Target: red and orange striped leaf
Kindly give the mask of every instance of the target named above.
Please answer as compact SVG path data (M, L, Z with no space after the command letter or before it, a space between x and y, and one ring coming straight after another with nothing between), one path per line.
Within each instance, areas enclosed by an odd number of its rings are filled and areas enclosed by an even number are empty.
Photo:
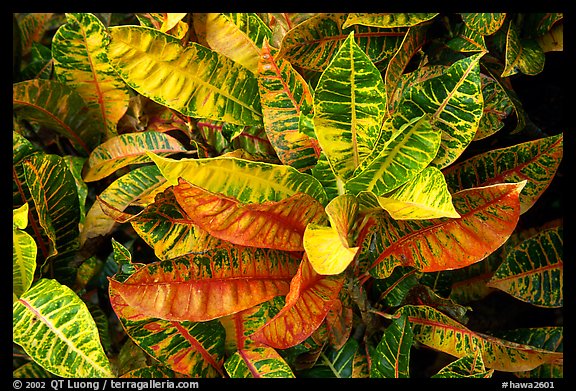
M548 187L554 177L563 156L563 134L557 135L526 142L512 146L493 150L477 155L443 170L450 192L456 192L467 188L490 185L503 182L516 182L527 180L525 188L520 195L521 213L525 212L531 208Z
M215 377L223 374L222 366L224 359L224 345L225 333L218 321L200 322L181 321L183 322L165 320L146 316L137 308L128 304L116 288L116 284L110 284L110 302L124 329L133 341L148 354L172 370L176 372L197 377Z
M301 171L305 171L315 166L320 153L320 149L317 140L299 131L300 115L310 114L313 104L313 98L307 83L298 72L294 69L289 61L282 59L274 59L271 49L267 41L264 41L258 64L258 78L265 131L279 158L283 164L290 165Z
M498 371L514 372L531 370L543 364L563 362L563 353L551 351L529 345L521 344L475 332L469 329L440 312L430 307L424 306L404 306L397 311L394 318L406 314L413 330L415 340L429 347L456 357L463 357L473 353L478 348L481 353L485 366Z
M253 340L278 349L285 349L297 345L313 334L323 322L328 312L332 307L344 283L344 276L323 276L316 273L305 255L297 272L290 284L290 290L286 298L286 304L280 312L252 335Z
M238 245L292 251L303 251L303 236L307 223L321 223L326 220L323 206L312 197L303 193L297 193L287 198L277 202L271 201L258 204L248 204L242 203L233 197L211 192L191 184L180 177L178 186L173 188L176 199L192 223L216 237Z
M177 321L185 320L203 322L238 312L278 296L286 295L290 287L290 282L297 270L298 260L288 253L248 247L232 246L224 246L220 248L209 250L202 254L193 254L173 260L152 263L139 270L122 283L111 279L110 284L126 302L145 316ZM149 297L149 300L142 300L142 297Z
M396 266L411 266L423 272L429 272L456 269L471 265L487 257L505 242L515 229L520 213L519 194L524 186L525 182L511 184L501 184L464 190L453 195L453 205L462 218L454 219L446 218L427 220L404 220L396 221L384 215L376 216L377 226L376 234L378 239L375 243L377 256L369 270L370 274L377 278L387 278Z

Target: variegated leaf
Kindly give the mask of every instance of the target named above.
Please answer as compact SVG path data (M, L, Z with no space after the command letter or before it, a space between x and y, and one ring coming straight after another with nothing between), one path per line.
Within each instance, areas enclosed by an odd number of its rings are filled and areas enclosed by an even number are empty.
M404 306L397 311L395 316L407 315L413 330L415 340L429 347L460 358L473 353L476 349L480 350L485 366L494 370L510 372L531 370L542 364L559 362L563 362L563 354L527 345L511 342L498 338L474 332L431 307L423 306Z
M452 34L453 38L446 42L446 45L453 50L466 53L473 52L481 52L488 51L485 40L483 35L470 28L465 24L458 24L460 25L455 25Z
M384 195L404 184L410 180L432 162L439 149L441 135L439 130L431 126L428 114L424 116L412 119L401 127L387 142L382 149L375 149L374 156L370 156L364 164L359 167L352 178L345 184L345 188L348 193L356 195L363 191L371 192L378 196Z
M328 348L321 352L313 367L304 371L298 372L299 376L307 378L347 378L347 379L355 377L355 370L356 358L362 350L358 342L354 338L350 338L342 347L338 349Z
M345 22L342 26L343 29L355 24L358 24L366 26L391 28L396 27L411 27L424 22L431 20L436 17L439 13L349 13Z
M491 378L494 372L494 369L487 370L485 367L480 350L481 349L475 349L474 351L451 363L444 367L437 373L430 378Z
M21 207L13 210L13 266L12 270L13 294L13 302L17 300L20 296L28 290L32 284L36 267L36 263L37 247L33 237L23 230L28 226L28 204L24 203Z
M386 99L383 81L380 73L371 61L354 41L354 33L351 32L338 51L320 78L314 94L314 127L320 145L335 173L340 179L345 181L349 179L360 164L371 152L375 145L380 132L380 127L385 111Z
M192 223L218 238L239 245L290 251L303 251L302 237L308 223L320 223L325 221L323 206L313 198L303 193L297 193L290 197L276 202L267 202L259 204L244 204L234 198L207 191L190 183L183 179L179 179L179 184L173 188L176 199L185 212Z
M522 39L516 27L513 22L509 23L506 39L505 68L501 76L506 77L519 73L526 75L537 75L544 69L545 59L545 55L542 49L534 39Z
M224 364L224 367L231 378L293 378L295 377L290 367L282 357L273 348L265 346L259 346L249 349L240 349L230 356Z
M461 15L463 20L467 27L473 30L482 35L491 35L497 32L502 26L506 18L506 13L462 13Z
M410 351L412 347L413 335L410 324L406 315L401 315L399 318L395 319L391 325L386 328L380 341L372 355L371 354L372 365L370 374L372 378L409 378Z
M537 306L552 308L563 307L563 231L560 227L545 230L524 241L507 254L506 258L493 275L487 286L500 289L521 300Z
M262 125L262 119L257 80L254 74L232 60L195 42L183 47L178 39L154 29L134 26L118 26L110 28L111 41L107 53L111 63L128 85L141 94L160 104L171 108L187 116L224 121L242 125Z
M22 17L18 22L19 28L21 32L22 40L22 54L27 55L25 54L29 53L34 42L40 42L46 31L49 27L49 22L52 18L54 14L52 13L41 13L33 12L35 13L30 13Z
M23 347L27 353L32 358L45 369L61 377L113 377L111 366L100 343L97 327L86 306L78 296L69 288L52 279L41 279L13 304L13 341Z
M127 304L146 316L177 321L195 321L202 322L239 312L277 296L286 295L289 290L290 281L296 272L298 260L288 253L270 250L228 245L207 251L203 254L193 254L172 260L153 263L139 270L122 283L111 280L110 285L123 299ZM141 297L154 296L154 300L141 301Z
M121 168L130 165L150 162L151 160L146 152L151 151L161 155L165 155L180 152L186 152L185 148L176 138L164 133L152 131L144 131L146 132L127 133L112 138L96 147L92 152L87 160L83 169L83 173L84 181L89 182L96 181L106 177L112 174Z
M99 123L105 130L105 140L117 135L117 123L127 110L130 97L128 88L109 63L106 50L109 40L105 27L95 15L88 13L66 13L67 22L57 30L52 40L52 54L54 61L54 69L59 80L72 87L79 93L90 108L97 114Z
M527 180L525 188L520 195L521 214L530 209L548 187L554 177L563 156L563 134L547 137L485 152L449 167L443 171L448 185L451 192L456 192L468 188L490 185L503 182L516 182Z
M324 276L317 274L305 256L300 265L296 274L292 279L284 308L278 314L250 336L253 340L278 349L285 349L296 345L302 342L311 335L322 323L337 297L344 282L344 276Z
M446 218L427 220L396 220L382 216L377 217L377 228L374 245L377 258L373 261L369 271L371 275L377 278L386 278L396 266L411 266L423 272L429 272L462 268L480 261L489 255L504 243L515 229L520 214L519 195L525 182L513 184L502 184L465 190L453 195L454 208L462 217L457 219Z
M18 378L25 379L31 379L52 378L56 378L57 376L50 372L45 370L44 368L33 361L31 361L19 367L12 372L12 377L16 379Z
M512 100L508 95L505 89L498 81L491 77L481 74L482 90L484 101L483 115L480 121L478 129L473 141L482 140L494 134L505 126L504 120L511 114L514 109L514 105Z
M224 375L222 368L224 357L224 345L225 333L218 321L199 322L181 321L170 321L146 316L138 309L128 304L111 283L110 288L110 302L124 329L133 341L148 354L175 372L196 377L210 378Z
M282 59L274 60L269 43L265 40L260 53L258 65L258 79L265 131L280 160L285 164L290 165L301 171L306 171L315 165L320 153L320 149L316 140L300 131L299 126L301 115L310 114L313 104L312 94L306 82L302 77L292 66L289 61Z
M392 218L398 220L419 219L417 220L447 217L456 218L461 217L455 209L452 203L452 197L448 190L444 176L441 171L434 167L427 167L406 183L391 193L384 196L377 197L379 205L389 213Z
M160 169L163 175L171 185L178 185L179 177L192 184L214 193L218 193L235 198L239 201L245 203L260 203L268 201L279 201L300 192L309 195L323 204L326 202L326 195L319 181L312 176L298 171L294 167L251 161L229 157L206 158L200 159L183 159L177 160L166 158L150 153L148 154Z

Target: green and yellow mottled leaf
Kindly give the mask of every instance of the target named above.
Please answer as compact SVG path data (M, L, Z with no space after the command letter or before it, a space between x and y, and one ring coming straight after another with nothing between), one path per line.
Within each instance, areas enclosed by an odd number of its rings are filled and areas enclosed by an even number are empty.
M480 349L475 349L474 351L451 363L444 367L437 373L430 378L491 378L494 372L494 369L487 370L484 365Z
M17 300L20 296L28 290L32 284L36 267L36 261L37 247L33 237L23 230L28 226L28 204L24 203L21 207L14 209L13 214L13 267L12 271L13 275L13 302Z
M355 359L362 350L358 342L354 338L350 338L340 349L329 348L322 351L313 367L303 372L298 373L300 377L311 378L353 378L355 374Z
M386 278L396 266L410 266L424 272L429 272L462 268L480 261L488 256L505 242L515 229L520 213L519 194L526 182L513 184L502 184L464 190L453 195L454 208L462 216L456 219L446 218L426 220L395 220L383 215L376 216L375 249L376 258L372 263L369 273L376 278Z
M268 26L263 22L257 14L253 13L209 13L205 14L194 14L194 22L195 28L198 28L197 23L200 23L205 34L205 39L210 48L242 65L253 73L257 74L260 51L265 40L270 40L272 36L272 32Z
M399 318L395 319L391 325L386 328L379 343L371 356L372 366L370 372L370 378L409 378L410 351L412 346L413 338L413 334L407 315L401 315Z
M101 132L98 123L82 97L70 87L54 80L34 79L13 84L13 110L17 120L24 120L43 125L49 129L67 138L72 144L79 154L86 156L99 144Z
M289 290L290 281L296 272L298 261L289 253L270 250L228 245L207 251L203 254L193 254L172 260L153 263L139 270L122 283L111 280L110 285L123 299L128 305L136 309L145 316L177 321L185 320L202 322L239 312L277 296L286 295ZM142 301L141 297L151 296L156 300Z
M517 27L511 22L508 28L506 39L505 68L501 76L506 77L516 74L521 73L525 75L537 75L544 69L545 59L545 54L535 39L522 39L519 34Z
M452 33L453 37L445 44L451 49L457 51L466 53L473 52L479 52L488 51L485 40L483 35L470 28L465 24L455 25Z
M96 113L100 126L104 128L105 140L117 135L117 123L127 110L130 97L128 88L109 63L106 50L109 40L105 25L95 16L89 13L66 13L67 22L57 30L53 38L51 46L55 72L59 80L75 89L82 97L92 111Z
M562 226L542 231L533 237L524 241L507 254L506 258L493 275L487 285L493 288L497 288L508 293L518 299L537 306L555 308L563 306L563 234Z
M436 17L439 13L349 13L342 27L343 29L355 24L358 24L366 26L390 28L397 27L411 27L430 20Z
M506 18L506 13L462 13L461 15L464 22L468 28L482 35L491 35L497 32L502 26Z
M173 371L189 376L208 378L223 376L222 366L224 359L224 348L225 332L218 321L199 322L181 321L170 321L146 316L138 309L129 305L111 284L110 289L110 302L125 331L135 343L147 353Z
M85 164L83 171L84 181L89 182L96 181L106 177L112 174L121 168L130 165L150 162L151 160L147 154L147 151L151 151L157 154L164 155L180 152L186 152L184 146L175 138L165 133L152 131L144 131L146 132L127 133L114 137L98 146L93 150Z
M323 275L334 275L342 273L353 260L360 247L352 247L353 240L352 231L358 209L358 204L355 197L350 195L340 195L329 203L326 207L326 212L329 218L330 226L322 226L316 223L311 223L305 228L303 245L309 261L316 273Z
M147 366L134 369L122 375L120 378L132 378L143 379L166 378L173 378L178 377L175 372L163 366L156 365L152 366Z
M443 171L449 188L452 193L463 189L505 182L518 182L524 180L528 181L520 196L522 214L531 208L548 187L554 177L563 156L563 134L560 134L482 153L447 168Z
M358 168L354 175L345 185L346 192L356 195L362 192L371 192L378 196L382 196L404 184L413 178L421 171L432 162L438 151L441 139L440 131L430 125L429 116L425 115L414 119L403 125L381 149L375 149L373 155L368 158L365 163Z
M312 94L306 82L302 77L292 66L289 61L282 59L274 59L269 45L266 40L261 49L258 65L258 79L265 131L280 160L283 164L290 165L301 171L305 171L313 167L316 163L320 153L320 149L316 140L300 131L300 120L303 115L310 114L313 104Z
M117 179L108 186L97 198L96 202L92 205L87 214L83 228L80 234L80 241L82 245L89 239L102 235L106 235L112 231L115 225L115 220L105 214L101 207L101 201L121 211L134 204L151 194L155 194L163 190L166 185L166 180L155 165L138 167Z
M562 353L547 350L528 345L515 343L475 332L469 329L433 308L425 306L412 306L408 305L401 308L396 312L395 316L407 315L413 331L415 340L431 348L460 358L472 354L476 349L480 350L485 366L494 370L510 372L530 370L546 363L554 363L564 361Z
M293 378L295 377L290 367L282 357L273 348L265 346L259 346L249 349L240 349L230 356L224 364L226 371L231 378Z
M184 48L177 38L147 27L127 26L109 27L111 41L107 52L111 63L127 84L141 94L160 104L173 109L187 116L224 121L241 125L262 125L262 119L257 80L253 73L234 61L208 48L193 42Z
M164 16L162 26L161 24L160 31L163 32L167 32L174 29L179 25L186 25L182 20L188 13L166 13ZM178 38L182 38L184 34L180 33L181 34L175 34ZM179 29L183 31L187 29L183 27L183 28Z
M389 213L392 218L398 220L419 219L417 220L447 217L456 218L461 217L454 208L451 195L448 190L444 176L441 171L434 167L427 167L406 183L388 195L377 197L379 205Z
M29 379L52 378L58 377L57 376L46 370L35 362L31 361L19 367L12 372L13 378Z
M483 115L480 121L477 132L473 141L482 140L494 134L505 126L504 120L511 114L514 109L514 105L513 101L508 95L503 86L495 79L487 75L481 74L482 90L484 101Z
M280 201L299 192L309 195L323 204L326 202L326 195L319 181L312 176L298 171L294 167L251 161L230 157L205 158L201 159L184 159L176 160L159 156L149 152L149 155L160 169L163 175L171 185L178 185L179 178L213 193L218 193L234 198L243 203L260 203L268 201Z
M244 204L234 198L207 191L197 186L192 185L184 179L180 179L178 185L173 189L176 199L192 223L216 237L238 245L274 249L288 251L303 251L302 238L307 224L325 222L324 206L313 198L303 193L297 193L283 200L274 202L270 201L259 204Z
M320 145L335 173L340 179L345 181L350 178L355 170L370 153L374 147L380 132L380 127L385 111L386 99L383 81L380 73L371 61L354 41L354 35L352 31L347 39L343 42L335 56L321 76L314 94L314 127Z
M305 255L296 274L292 279L284 308L273 318L254 333L251 337L254 341L259 342L278 349L284 349L297 345L313 334L322 323L337 297L344 282L344 276L323 276L316 273Z
M311 171L312 175L320 182L327 195L327 200L331 200L335 198L340 194L344 194L343 182L336 177L324 153L321 152L320 156L316 165Z
M27 354L45 369L61 377L113 377L110 363L104 352L100 342L97 327L86 306L72 290L54 280L42 279L35 283L32 287L13 304L13 341L24 348Z

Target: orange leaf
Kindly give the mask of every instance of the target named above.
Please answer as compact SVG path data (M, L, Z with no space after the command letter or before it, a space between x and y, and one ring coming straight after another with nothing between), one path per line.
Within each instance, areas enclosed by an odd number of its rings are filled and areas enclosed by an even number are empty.
M275 202L266 202L259 204L244 204L232 197L211 192L191 184L179 177L179 184L174 187L174 193L178 202L188 215L192 223L203 229L215 237L238 245L292 251L303 251L303 234L308 223L320 223L326 219L323 206L312 197L302 193L297 193L285 199Z
M272 319L252 335L252 339L278 349L285 349L296 345L302 342L311 335L321 325L337 298L344 281L344 276L324 276L316 273L305 255L297 273L292 280L284 308Z
M137 309L146 316L170 320L206 321L238 312L271 299L288 293L292 276L296 273L298 259L292 257L289 253L246 247L223 245L223 247L210 250L203 254L192 254L188 256L149 264L132 275L123 283L110 279L110 286L118 292L128 305Z

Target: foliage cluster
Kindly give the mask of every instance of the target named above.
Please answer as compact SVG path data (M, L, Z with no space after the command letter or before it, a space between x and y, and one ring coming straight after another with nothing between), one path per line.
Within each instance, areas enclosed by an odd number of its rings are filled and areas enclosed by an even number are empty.
M563 377L563 341L561 311L563 305L562 216L557 184L562 175L563 130L538 127L514 86L541 75L549 55L562 50L562 14L447 14L437 13L355 14L191 13L145 14L14 14L13 90L13 377L419 377L484 378L505 374L532 378ZM509 329L514 307L539 315L537 322L518 319Z

